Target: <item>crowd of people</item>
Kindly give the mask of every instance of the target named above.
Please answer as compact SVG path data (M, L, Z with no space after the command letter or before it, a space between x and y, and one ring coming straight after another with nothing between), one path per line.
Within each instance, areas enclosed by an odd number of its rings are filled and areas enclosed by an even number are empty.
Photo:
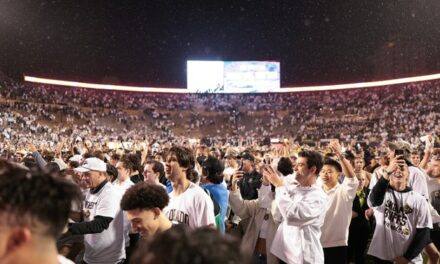
M440 243L440 140L438 136L440 111L437 106L440 95L437 81L367 89L309 93L250 95L180 95L113 92L23 84L2 80L0 93L0 263L319 263L423 263L422 255L430 263L438 263Z
M87 142L68 143L69 139L55 146L37 147L31 143L24 149L4 158L0 163L0 203L3 234L0 252L1 263L142 263L365 263L367 259L377 263L422 263L422 251L431 263L437 263L440 255L437 249L440 245L439 213L440 171L440 150L434 136L428 134L424 140L424 153L413 151L409 143L401 140L374 147L369 146L343 145L337 140L333 140L325 147L300 146L293 149L287 141L281 151L251 147L210 147L193 142L183 146L168 144L166 148L159 150L156 145L143 144L136 150L102 148ZM40 239L44 241L45 254L38 257Z
M274 94L169 94L107 91L22 83L3 79L0 83L0 103L12 112L25 113L32 112L41 125L51 125L56 128L61 122L65 128L84 125L93 130L99 127L102 134L114 138L131 133L126 138L142 137L147 133L159 140L178 140L183 137L190 138L199 138L206 137L215 142L235 144L244 136L252 141L262 142L266 138L291 138L298 142L337 138L343 141L348 141L356 135L358 141L381 142L405 137L411 144L419 144L418 135L438 130L440 113L437 103L440 98L439 81L429 81L380 87L348 90Z

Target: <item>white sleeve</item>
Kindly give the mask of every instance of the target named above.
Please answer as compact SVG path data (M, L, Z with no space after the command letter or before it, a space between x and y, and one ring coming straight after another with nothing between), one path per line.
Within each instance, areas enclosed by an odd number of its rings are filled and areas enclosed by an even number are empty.
M235 191L230 191L229 194L229 205L234 213L238 216L243 219L247 218L255 214L258 203L258 200L254 199L255 200L243 200L239 191L239 190Z
M412 167L410 171L410 177L409 182L411 186L412 189L416 192L422 195L425 199L429 199L428 188L425 174L422 171L415 167Z
M200 193L197 198L197 202L195 203L195 207L196 211L194 215L196 223L196 226L199 227L211 225L215 225L214 207L211 199L203 190L203 193Z
M419 204L419 210L417 219L416 228L433 228L432 219L429 209L429 207L428 202L424 199L420 199Z
M271 208L272 200L273 202L274 198L272 194L271 186L270 185L266 186L262 184L258 192L258 201L259 207L266 208Z
M301 226L311 220L317 217L321 214L326 211L326 199L314 193L307 195L302 196L300 200L299 200L294 203L293 200L285 186L280 187L276 188L276 195L275 197L276 203L282 216L287 222L290 225Z
M347 197L345 197L349 200L353 200L355 198L358 185L359 185L359 181L356 176L355 177L349 178L348 177L344 177L343 183L342 183L345 188L345 190Z
M431 203L428 203L429 208L432 219L432 222L435 223L440 223L440 216L436 210L434 208Z

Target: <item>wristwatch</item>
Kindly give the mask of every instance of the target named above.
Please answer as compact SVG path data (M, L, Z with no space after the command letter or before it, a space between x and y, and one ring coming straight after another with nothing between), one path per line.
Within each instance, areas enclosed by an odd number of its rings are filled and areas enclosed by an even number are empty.
M385 174L388 176L389 176L394 172L390 172L386 170L388 169L384 169L383 172Z

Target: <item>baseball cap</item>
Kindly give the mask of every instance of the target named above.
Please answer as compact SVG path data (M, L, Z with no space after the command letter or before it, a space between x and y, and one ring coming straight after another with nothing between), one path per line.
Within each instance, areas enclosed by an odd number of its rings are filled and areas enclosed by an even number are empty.
M83 159L82 155L76 154L69 158L69 161L72 161L81 162L82 158Z
M236 158L237 156L237 151L236 151L232 149L228 149L225 154L225 158Z
M107 167L105 162L100 159L94 157L86 159L83 163L82 163L80 167L74 169L75 171L80 172L96 171L105 172L107 171Z
M61 171L66 170L68 168L66 163L61 159L57 158L55 158L53 162L57 164L59 166L60 170Z
M254 162L255 160L254 156L249 152L247 151L243 151L245 152L241 152L238 156L238 158L244 159Z

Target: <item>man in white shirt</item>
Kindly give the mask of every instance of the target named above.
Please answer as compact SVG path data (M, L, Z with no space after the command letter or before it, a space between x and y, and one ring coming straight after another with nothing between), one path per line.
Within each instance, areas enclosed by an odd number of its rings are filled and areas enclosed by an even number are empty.
M118 172L118 175L115 181L112 183L120 193L121 198L129 188L135 185L130 178L130 176L134 170L135 165L130 158L129 160L128 155L124 155L116 164L116 168ZM130 235L130 224L127 218L127 214L124 214L124 235L127 261L129 261L132 249L134 249L135 244L138 239L139 235L135 233Z
M320 264L324 263L324 255L320 240L321 234L321 227L324 221L327 199L326 195L320 187L315 184L318 174L322 167L322 158L319 153L312 151L303 151L298 154L298 158L294 170L295 170L296 180L299 184L295 186L294 185L286 186L282 178L269 166L264 166L263 173L276 188L275 201L282 216L283 220L278 229L272 244L271 252L283 262L291 264Z
M337 139L330 142L329 147L336 156L337 160L330 158L325 158L323 167L320 173L320 178L322 182L322 188L327 195L328 200L325 219L322 228L321 242L324 249L325 263L338 263L342 264L347 263L347 255L349 227L352 216L352 210L353 202L359 182L352 167L350 162L343 156L341 147ZM344 177L341 184L337 181L341 177L341 172Z
M427 200L417 192L408 187L408 178L410 174L407 164L400 154L391 159L388 167L382 171L381 177L371 191L368 200L369 207L374 207L374 214L376 218L376 228L367 254L375 256L375 263L380 263L391 262L399 264L408 263L422 264L423 260L420 254L425 246L429 244L430 240L430 230L432 227L432 221Z
M164 212L173 224L183 224L192 228L196 228L204 226L215 226L214 206L212 200L203 189L189 180L189 178L193 178L194 174L195 160L192 152L189 148L175 146L170 149L167 156L165 169L166 176L171 182L173 186L173 191L169 194L170 200L168 206L164 208Z
M125 259L125 241L123 233L123 214L119 204L121 197L121 193L110 183L106 179L106 173L107 167L103 160L96 158L87 158L81 166L74 170L81 173L85 183L88 188L85 192L84 207L84 222L74 223L69 226L69 232L73 234L85 234L84 239L85 249L83 262L91 264L98 263L123 263Z

